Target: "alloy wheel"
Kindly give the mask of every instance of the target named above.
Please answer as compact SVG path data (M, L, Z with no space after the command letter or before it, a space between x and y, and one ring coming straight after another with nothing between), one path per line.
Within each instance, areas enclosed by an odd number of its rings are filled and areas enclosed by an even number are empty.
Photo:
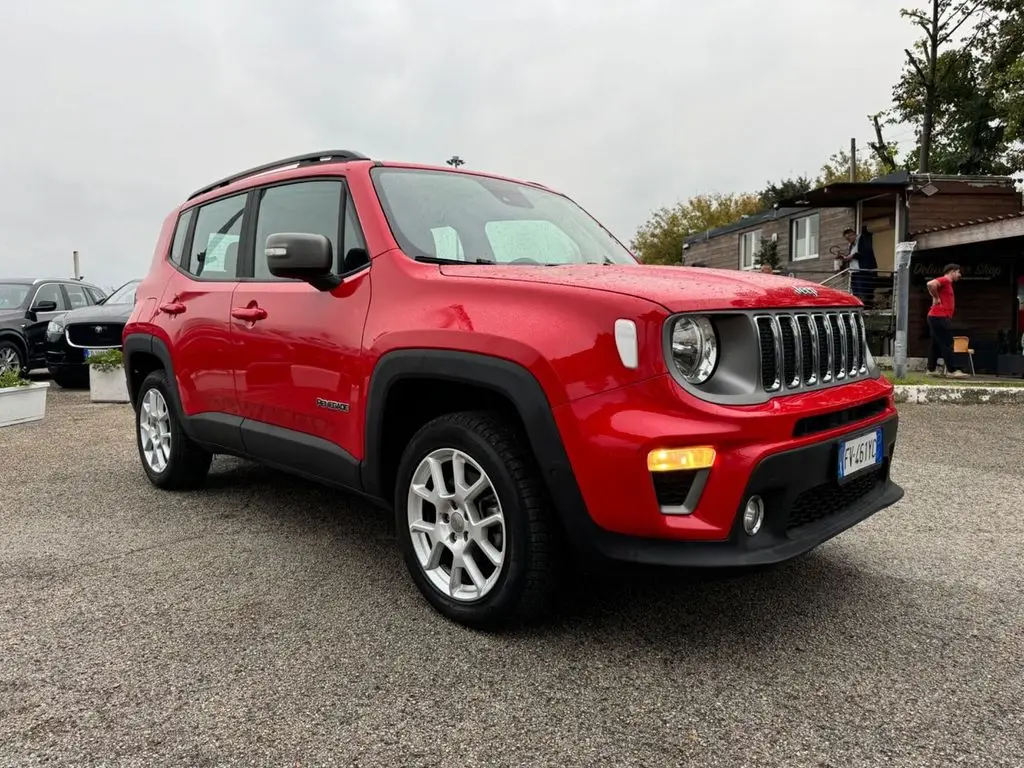
M138 424L142 454L147 465L154 473L161 473L167 468L171 451L171 428L170 415L165 398L157 388L151 388L143 396L139 411Z
M10 371L16 372L20 371L21 367L20 360L17 352L12 346L6 346L0 349L0 374L6 373Z
M506 538L504 514L493 484L485 471L470 455L456 449L442 448L432 452L421 461L414 472L408 493L407 514L409 530L416 558L432 586L443 594L459 602L470 602L482 599L492 590L501 575L506 557Z

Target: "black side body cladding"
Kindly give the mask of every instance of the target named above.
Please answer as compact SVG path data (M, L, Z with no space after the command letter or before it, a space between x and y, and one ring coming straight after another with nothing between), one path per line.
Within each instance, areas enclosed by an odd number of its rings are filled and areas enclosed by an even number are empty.
M190 416L184 414L181 404L169 351L162 340L145 334L132 334L125 339L124 350L130 397L135 408L135 394L142 381L137 380L131 356L142 353L157 357L168 375L175 413L189 438L212 451L252 459L265 465L316 481L362 493L359 464L354 457L332 443L311 435L231 414L214 412Z
M384 496L381 460L383 441L384 408L390 388L404 378L424 378L453 381L484 387L507 398L515 407L524 425L533 452L542 471L551 497L570 535L575 531L586 537L588 526L598 530L591 520L561 439L550 404L541 385L529 371L516 363L480 354L446 350L410 349L387 353L378 362L371 377L367 405L365 455L362 478L367 493L379 497Z

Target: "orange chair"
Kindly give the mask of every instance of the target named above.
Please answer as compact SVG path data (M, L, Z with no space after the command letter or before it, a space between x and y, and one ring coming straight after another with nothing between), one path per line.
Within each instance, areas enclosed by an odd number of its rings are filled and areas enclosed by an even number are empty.
M965 336L954 336L953 341L953 350L954 354L967 354L969 361L972 375L976 375L973 360L974 351L970 346L969 337ZM947 369L951 366L947 365Z

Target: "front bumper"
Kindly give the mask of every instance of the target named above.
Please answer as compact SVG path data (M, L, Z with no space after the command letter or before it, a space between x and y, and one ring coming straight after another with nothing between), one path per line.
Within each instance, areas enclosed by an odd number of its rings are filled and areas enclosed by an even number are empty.
M901 499L904 491L889 478L899 422L884 382L869 381L834 389L825 397L802 396L787 403L777 401L755 409L731 409L713 414L661 412L659 418L634 403L637 392L609 395L612 401L570 404L559 424L586 508L585 515L562 512L567 531L577 549L611 559L666 565L718 567L775 563L802 554ZM689 514L665 514L644 458L651 448L712 444L719 453ZM883 456L880 465L841 484L837 478L839 441L878 427L882 429ZM756 535L748 536L742 529L742 510L752 493L761 496L765 504L764 524ZM645 396L645 405L658 407L658 381L636 386ZM602 421L606 431L589 431L590 440L584 440L585 430L594 430L596 420Z

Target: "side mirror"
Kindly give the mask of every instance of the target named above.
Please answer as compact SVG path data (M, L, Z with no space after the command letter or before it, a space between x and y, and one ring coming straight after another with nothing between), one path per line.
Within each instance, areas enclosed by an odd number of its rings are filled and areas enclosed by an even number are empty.
M340 280L333 272L333 250L330 240L322 235L302 233L276 233L269 236L266 243L265 255L270 273L277 277L302 280L322 291L330 290L340 284Z
M49 312L56 311L58 307L57 302L50 300L42 300L33 304L30 310L32 313Z

